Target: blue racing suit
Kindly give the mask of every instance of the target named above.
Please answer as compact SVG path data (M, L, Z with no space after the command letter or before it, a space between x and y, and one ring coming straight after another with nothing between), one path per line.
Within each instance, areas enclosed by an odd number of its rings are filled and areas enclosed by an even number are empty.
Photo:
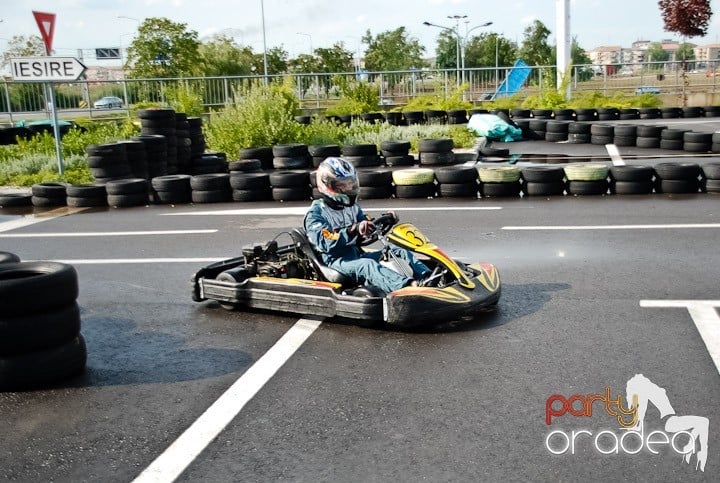
M406 286L413 281L395 271L380 264L381 251L364 252L358 245L359 235L350 233L349 228L354 224L371 218L364 214L358 204L340 209L333 209L322 200L315 200L306 214L304 224L308 239L318 252L326 265L353 279L359 284L372 285L388 293ZM428 267L416 259L410 251L396 247L390 249L397 255L408 262L412 268L415 276L421 278L430 273Z

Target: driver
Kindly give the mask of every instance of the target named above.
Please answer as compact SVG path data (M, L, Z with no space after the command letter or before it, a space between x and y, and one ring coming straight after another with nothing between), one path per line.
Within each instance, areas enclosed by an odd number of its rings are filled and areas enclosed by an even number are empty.
M390 247L394 254L408 262L413 270L414 278L408 278L378 262L383 251L364 252L358 245L373 235L376 229L371 217L367 216L356 202L359 188L358 178L354 167L345 159L337 157L328 157L319 165L316 175L316 185L323 198L314 201L305 216L304 225L309 240L318 252L326 265L353 279L359 284L372 285L388 293L409 285L418 286L421 280L430 274L430 269L416 258L410 251L396 247ZM392 211L393 224L399 220Z

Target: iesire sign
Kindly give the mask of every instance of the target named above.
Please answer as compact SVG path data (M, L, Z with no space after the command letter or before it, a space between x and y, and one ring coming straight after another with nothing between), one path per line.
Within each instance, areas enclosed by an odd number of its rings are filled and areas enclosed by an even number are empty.
M73 57L29 57L25 58L11 58L11 73L13 80L36 81L73 81L78 79L82 74L86 68L79 60Z

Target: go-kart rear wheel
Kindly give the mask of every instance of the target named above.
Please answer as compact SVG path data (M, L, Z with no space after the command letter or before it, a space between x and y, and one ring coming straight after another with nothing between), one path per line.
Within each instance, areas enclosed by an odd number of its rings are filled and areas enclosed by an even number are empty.
M251 276L250 272L244 268L237 268L221 272L216 278L216 280L225 282L238 283L245 280ZM231 311L238 309L242 304L222 301L218 301L219 304L223 309Z

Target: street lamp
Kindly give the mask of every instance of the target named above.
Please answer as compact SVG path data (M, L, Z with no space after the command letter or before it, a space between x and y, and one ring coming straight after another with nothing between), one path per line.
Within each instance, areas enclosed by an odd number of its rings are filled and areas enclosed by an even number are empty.
M494 22L490 21L480 24L468 29L468 21L465 22L466 29L464 38L461 47L462 81L464 84L465 68L465 54L468 41L469 34L474 30L492 25ZM496 64L497 62L497 40L496 42Z
M467 16L454 15L456 16L449 16L447 17L456 20L456 26L455 28L443 26L426 21L423 22L423 25L430 26L438 28L449 31L454 33L456 37L456 81L458 88L460 84L460 41L459 26L459 22L461 18L466 18Z
M309 40L310 50L310 55L312 56L313 53L312 36L311 34L302 32L296 32L297 35L307 36Z
M264 84L267 85L268 83L268 70L267 55L266 32L265 25L264 4L264 0L261 0L261 13L262 21L263 43L263 52L264 74Z

